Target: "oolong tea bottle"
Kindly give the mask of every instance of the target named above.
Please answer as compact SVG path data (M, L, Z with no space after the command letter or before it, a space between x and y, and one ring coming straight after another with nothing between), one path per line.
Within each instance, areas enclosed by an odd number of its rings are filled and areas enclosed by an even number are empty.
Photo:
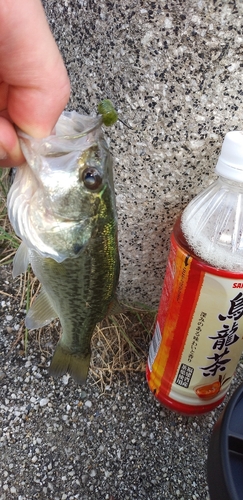
M184 414L195 415L210 411L223 401L243 349L243 131L233 131L226 134L216 168L218 179L191 201L175 224L171 238L171 246L157 318L155 330L150 347L146 373L150 389L161 403L171 409Z

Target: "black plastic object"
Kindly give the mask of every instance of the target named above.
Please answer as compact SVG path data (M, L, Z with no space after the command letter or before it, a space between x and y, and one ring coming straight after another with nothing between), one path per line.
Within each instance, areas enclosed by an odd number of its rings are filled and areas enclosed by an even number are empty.
M210 500L243 500L243 383L234 393L226 407L220 416L214 427L210 442L208 455L207 470Z

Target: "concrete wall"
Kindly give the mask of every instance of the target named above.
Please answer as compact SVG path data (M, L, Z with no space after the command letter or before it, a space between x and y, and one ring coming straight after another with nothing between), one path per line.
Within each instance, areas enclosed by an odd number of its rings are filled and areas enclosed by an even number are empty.
M214 179L213 172L225 133L234 129L242 129L243 93L242 83L243 57L243 2L236 0L157 0L153 1L139 0L44 0L43 2L52 31L63 55L72 82L72 93L69 108L82 112L82 105L92 114L101 98L110 98L118 109L121 118L134 129L129 129L119 122L107 132L114 162L122 266L120 292L126 299L157 305L159 298L168 254L169 236L175 220L188 201Z

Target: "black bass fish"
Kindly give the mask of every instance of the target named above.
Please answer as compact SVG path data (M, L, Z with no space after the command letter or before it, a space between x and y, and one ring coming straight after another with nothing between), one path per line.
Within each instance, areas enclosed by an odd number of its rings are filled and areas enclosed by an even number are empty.
M41 291L26 316L26 327L30 329L40 328L59 316L62 328L62 336L57 345L50 367L50 374L58 377L67 372L80 384L85 382L89 368L91 352L90 342L95 327L113 308L119 275L119 258L117 238L117 221L111 156L101 130L102 117L87 117L74 112L64 112L59 119L53 135L43 140L36 140L21 132L19 134L21 145L26 161L17 171L14 182L10 190L7 201L9 218L16 234L23 240L14 258L13 277L25 272L29 263L42 285Z

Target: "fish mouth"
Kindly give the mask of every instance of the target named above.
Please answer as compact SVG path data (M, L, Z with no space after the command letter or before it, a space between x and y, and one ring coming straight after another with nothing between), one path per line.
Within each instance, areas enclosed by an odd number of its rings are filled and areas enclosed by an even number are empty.
M92 126L91 127L86 129L79 133L70 135L58 135L58 139L63 140L70 140L70 141L74 140L79 139L86 136L94 131L99 128L100 128L103 122L103 118L101 117L97 117L97 122ZM56 157L64 155L69 153L70 151L64 152L66 151L62 151L61 153L52 152L48 152L45 156L47 157L51 157L55 156Z
M83 137L92 132L101 126L103 122L103 117L100 117L99 120L97 116L97 123L95 124L91 127L76 135L66 135L60 136L59 135L60 139L65 139L69 140L82 138Z

